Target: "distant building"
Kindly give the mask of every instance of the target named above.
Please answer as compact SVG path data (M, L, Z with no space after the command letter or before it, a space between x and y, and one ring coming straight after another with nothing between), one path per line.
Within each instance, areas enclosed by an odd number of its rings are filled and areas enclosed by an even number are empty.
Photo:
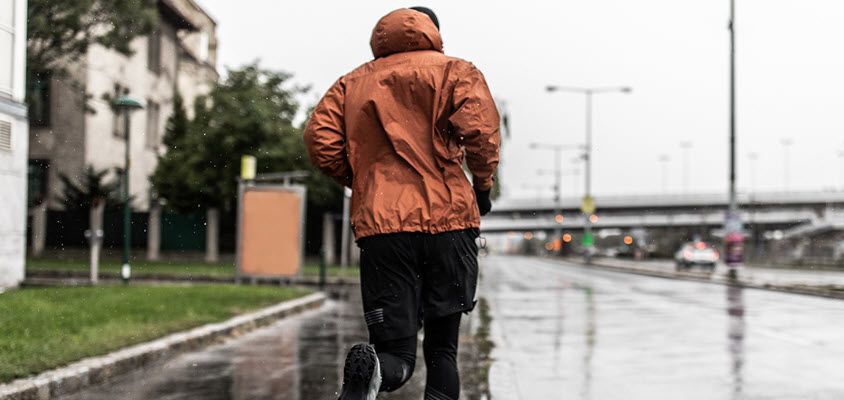
M171 114L176 90L180 91L187 105L192 106L195 97L207 93L218 78L216 67L216 22L192 0L158 0L156 4L159 17L158 29L149 36L136 38L131 44L134 54L128 57L97 45L91 46L86 56L69 67L71 79L58 79L47 76L31 84L29 171L33 250L36 254L43 248L47 209L59 209L63 189L59 174L78 177L86 166L117 171L123 167L126 141L122 118L112 110L108 99L126 94L145 103L145 109L132 114L130 135L131 157L130 185L134 209L142 211L149 209L151 196L149 178L156 166L158 156L163 153L162 139L167 119ZM85 101L78 84L91 96L86 102L92 112L85 112Z
M24 277L26 217L27 160L28 138L27 109L25 103L25 96L26 0L0 0L0 288L16 286Z

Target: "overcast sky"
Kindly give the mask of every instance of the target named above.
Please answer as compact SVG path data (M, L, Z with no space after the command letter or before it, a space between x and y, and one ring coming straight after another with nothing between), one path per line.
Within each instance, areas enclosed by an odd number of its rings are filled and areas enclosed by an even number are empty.
M495 97L505 102L510 115L512 134L502 153L502 180L508 197L537 197L538 191L529 185L550 185L550 177L537 175L537 169L553 168L553 153L528 150L529 142L572 144L584 143L584 99L574 94L546 94L545 85L600 86L628 85L634 88L633 94L607 94L594 98L594 190L597 195L664 193L660 155L668 155L668 193L726 191L728 123L728 0L455 1L435 0L409 3L383 0L349 1L198 0L219 23L220 67L234 67L260 58L263 66L293 73L297 83L313 85L312 92L301 100L313 104L339 76L372 58L368 44L372 27L381 16L398 7L428 5L439 15L446 54L470 60L484 72ZM844 4L838 0L737 0L739 189L750 191L754 178L757 191L784 191L787 181L791 190L825 190L842 187L842 159L837 156L844 147ZM582 175L562 178L563 197L582 195ZM682 142L689 142L689 186L684 185ZM564 156L566 173L584 169L574 163L575 152ZM790 178L786 178L784 138L790 139ZM753 175L749 153L759 153Z

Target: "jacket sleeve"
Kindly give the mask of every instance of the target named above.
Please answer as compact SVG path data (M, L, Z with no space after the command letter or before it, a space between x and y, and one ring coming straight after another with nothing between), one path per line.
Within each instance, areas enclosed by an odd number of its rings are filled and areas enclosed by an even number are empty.
M347 154L345 125L344 118L344 98L345 86L342 77L326 93L313 111L304 131L304 139L311 162L317 168L343 186L352 187L352 173Z
M469 70L461 75L453 90L453 111L448 120L454 129L454 134L458 136L461 144L465 148L467 165L473 176L473 186L479 190L490 190L493 184L493 175L499 162L500 133L499 135L500 118L494 101L482 73L475 66L470 66Z

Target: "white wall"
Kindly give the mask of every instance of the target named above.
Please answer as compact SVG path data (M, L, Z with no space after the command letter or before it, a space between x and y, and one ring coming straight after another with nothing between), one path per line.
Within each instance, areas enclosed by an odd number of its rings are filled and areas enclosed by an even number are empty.
M25 18L27 5L25 0L0 0L6 7L10 1L14 11L13 26L4 28L12 28L14 33L12 42L13 48L11 59L4 57L0 58L0 62L7 64L3 67L11 66L12 78L11 91L0 92L0 120L11 124L11 150L0 149L0 258L0 288L15 286L24 278L26 214L28 127L24 102L25 84L24 80L26 24Z
M170 25L162 24L161 51L162 71L157 75L147 69L148 38L144 37L136 38L131 45L135 52L130 58L99 46L93 46L89 49L86 81L88 91L94 95L90 103L96 112L85 116L85 165L91 164L98 170L124 166L125 139L113 136L112 125L114 116L108 103L101 98L102 94L111 93L115 82L129 88L130 96L144 103L154 101L160 105L157 142L160 144L166 122L172 111L173 93L175 85L177 62L176 33ZM131 113L130 146L131 150L130 189L134 199L133 206L140 210L148 209L150 184L149 179L157 164L158 147L148 147L147 134L147 108Z

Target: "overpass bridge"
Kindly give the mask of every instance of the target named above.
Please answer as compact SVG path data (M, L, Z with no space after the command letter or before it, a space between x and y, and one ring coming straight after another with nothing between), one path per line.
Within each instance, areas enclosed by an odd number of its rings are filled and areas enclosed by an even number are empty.
M727 194L700 194L676 195L613 196L595 197L597 207L593 225L595 229L611 228L616 229L690 229L716 231L723 225L728 203ZM826 191L822 192L780 192L739 194L739 206L747 229L759 232L771 230L797 233L815 231L816 227L844 225L844 191ZM507 199L496 201L490 214L482 219L481 230L486 233L565 230L579 233L584 227L584 216L580 213L580 198L565 198L557 204L551 199Z

